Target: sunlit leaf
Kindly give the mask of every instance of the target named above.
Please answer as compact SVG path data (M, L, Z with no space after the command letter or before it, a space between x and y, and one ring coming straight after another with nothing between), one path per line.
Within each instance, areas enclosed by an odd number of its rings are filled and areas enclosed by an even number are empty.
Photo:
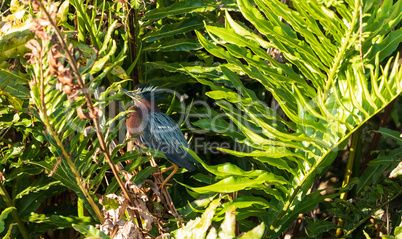
M164 8L157 8L146 13L145 20L156 20L175 15L192 13L193 12L204 12L213 10L219 8L235 8L234 1L228 0L229 1L213 2L197 0L178 2Z
M8 207L4 209L0 215L0 232L3 232L5 228L4 220L6 219L8 215L11 211L17 209L14 207Z
M91 225L77 225L73 224L73 228L84 235L85 237L90 238L97 238L106 239L110 239L110 237L98 229Z

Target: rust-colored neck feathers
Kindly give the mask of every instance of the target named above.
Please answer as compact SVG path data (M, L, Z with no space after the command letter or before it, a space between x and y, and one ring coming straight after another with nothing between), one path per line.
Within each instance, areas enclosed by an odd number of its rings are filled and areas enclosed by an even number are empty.
M129 108L129 110L133 110L135 112L131 112L127 115L130 117L126 120L126 124L128 131L129 136L132 137L134 136L139 139L140 135L142 132L145 125L141 125L144 124L142 123L147 124L149 119L148 114L152 112L160 112L160 110L156 103L151 103L144 99L141 99L140 102L136 101L134 105Z

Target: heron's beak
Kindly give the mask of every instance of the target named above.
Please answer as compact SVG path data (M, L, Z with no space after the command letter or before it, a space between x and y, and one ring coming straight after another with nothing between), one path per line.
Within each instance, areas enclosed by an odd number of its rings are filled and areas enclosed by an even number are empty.
M135 99L135 93L131 91L129 91L125 89L122 88L122 90L125 94L134 99Z
M129 93L129 91L123 88L121 88L122 90L125 94Z
M137 97L137 94L138 90L130 91L127 90L122 88L122 91L131 98L133 99L135 105L136 104L139 102L140 102Z

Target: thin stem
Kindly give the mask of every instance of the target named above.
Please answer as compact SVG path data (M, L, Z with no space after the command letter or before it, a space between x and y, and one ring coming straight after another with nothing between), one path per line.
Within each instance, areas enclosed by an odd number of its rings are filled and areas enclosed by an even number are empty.
M138 12L136 8L134 7L129 10L128 17L128 24L130 40L130 49L131 63L133 63L137 58L140 53L139 50L139 45L141 44L138 37L140 28L138 22ZM133 71L131 73L131 77L133 80L134 85L136 85L140 82L139 79L140 74L139 73L139 63L137 62L134 67Z
M13 202L5 188L2 182L0 182L0 195L2 199L3 199L7 206L8 207L14 207L14 208L11 212L11 216L12 216L15 222L17 222L17 223L19 230L20 233L24 239L29 239L30 237L28 232L23 222L20 217L16 208L15 207Z
M120 177L117 169L115 165L112 160L111 156L100 128L99 122L97 118L93 118L93 121L95 128L96 133L99 140L102 152L107 160L114 175L122 191L125 196L129 201L131 205L135 205L132 200L123 182ZM75 74L77 81L81 89L85 89L84 83L80 73L79 73L77 65L75 60L72 56L59 30L47 11L43 5L42 1L38 1L41 8L45 14L49 21L51 26L54 28L56 36L57 36L60 43L62 47L65 52L67 58L70 63L72 69ZM88 91L83 91L84 97L88 107L91 112L95 112L94 107L91 101ZM138 211L134 210L135 214L137 218L137 223L142 230L142 225L140 217ZM103 215L102 220L103 222Z
M183 219L178 213L168 192L166 187L164 186L163 185L164 181L168 182L167 181L163 179L163 177L162 173L159 168L159 167L156 163L153 157L151 157L150 164L151 162L151 166L157 168L157 170L158 170L156 174L154 174L155 181L157 184L161 184L161 185L160 189L163 195L165 196L166 204L171 213L175 218L175 219L179 220L178 222L179 226L182 226L181 221ZM173 164L173 167L175 167L175 164Z
M90 204L92 208L100 221L103 225L104 219L103 215L97 205L92 198L89 193L83 185L83 182L80 175L71 158L57 134L51 124L47 115L47 111L45 102L44 97L44 87L43 66L42 61L43 57L41 52L39 63L40 69L40 96L41 108L43 117L43 121L47 129L51 136L55 139L56 143L61 150L63 155L66 159L69 166L72 171L77 182L78 186ZM40 1L40 5L44 11L44 7Z
M354 163L354 160L356 156L356 152L358 145L359 140L361 136L361 131L360 126L357 131L352 134L352 141L349 153L344 179L342 183L342 187L345 187L349 184L351 175L352 175L352 171ZM344 222L342 218L339 218L338 222L338 226L341 226L337 229L336 234L338 238L342 236L342 229L340 228L344 226ZM345 191L340 195L340 199L345 200L347 199L348 192L346 191Z

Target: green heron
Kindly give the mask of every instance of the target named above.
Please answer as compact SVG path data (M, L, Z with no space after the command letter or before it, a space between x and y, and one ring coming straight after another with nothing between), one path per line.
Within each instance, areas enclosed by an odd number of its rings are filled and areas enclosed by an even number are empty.
M148 148L155 149L163 153L166 157L173 165L173 172L164 181L161 186L161 189L166 183L177 171L179 166L190 171L195 170L199 163L185 150L182 147L190 148L184 136L176 122L168 116L161 112L156 102L160 98L159 96L160 90L153 86L138 84L133 91L129 91L122 89L125 94L129 96L134 100L134 105L128 109L134 112L130 112L126 121L127 130L130 138L135 137L134 141L138 142Z

